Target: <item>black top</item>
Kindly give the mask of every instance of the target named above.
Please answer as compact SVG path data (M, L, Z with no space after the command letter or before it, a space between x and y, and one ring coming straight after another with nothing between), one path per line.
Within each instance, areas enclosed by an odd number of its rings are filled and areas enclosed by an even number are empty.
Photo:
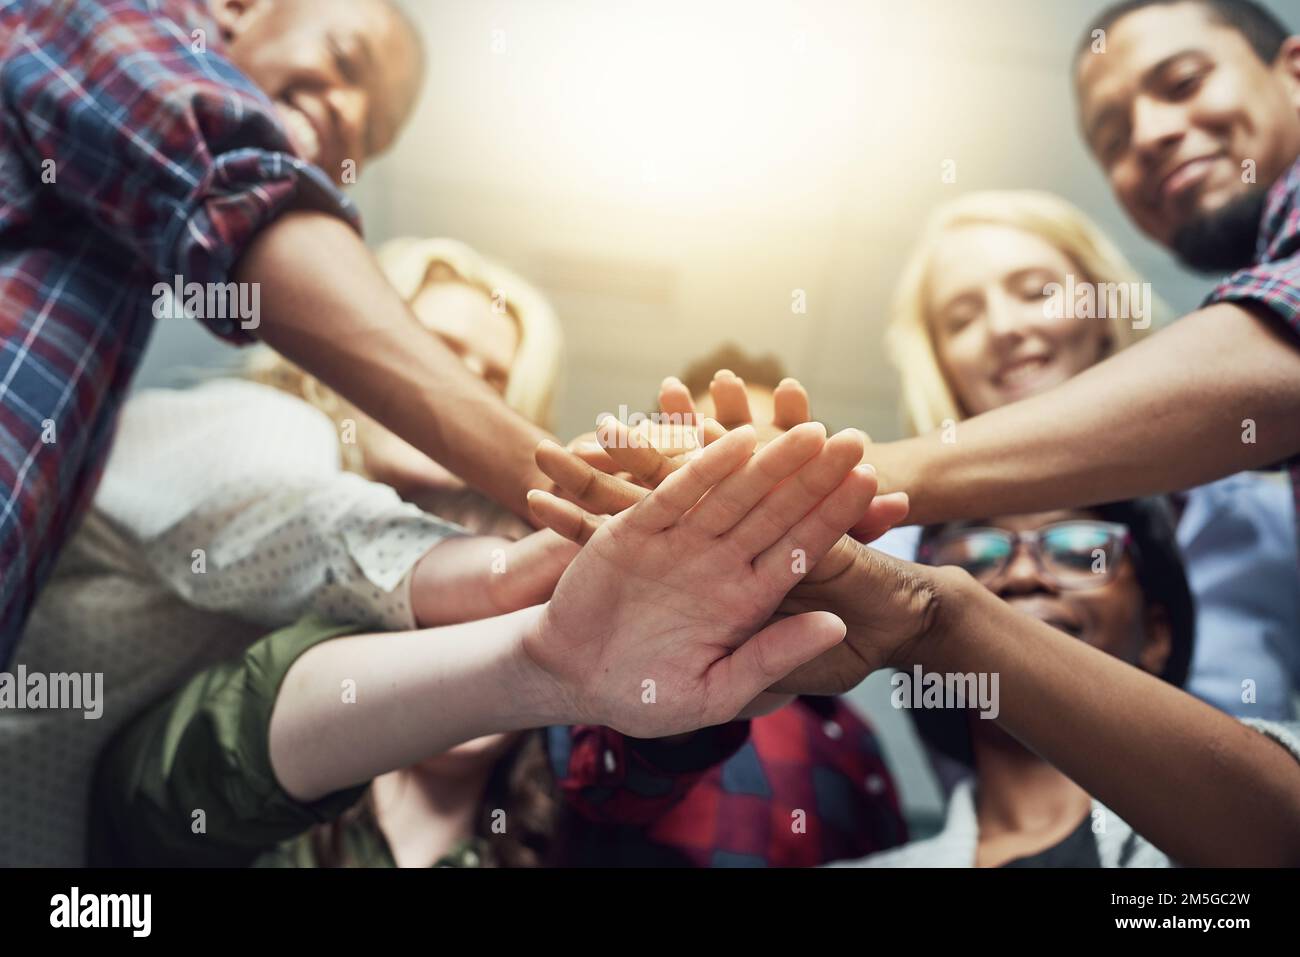
M1092 815L1086 815L1081 822L1070 834L1057 844L1034 854L1008 861L1002 866L1024 868L1046 867L1055 868L1100 868L1101 863L1094 834L1091 829Z

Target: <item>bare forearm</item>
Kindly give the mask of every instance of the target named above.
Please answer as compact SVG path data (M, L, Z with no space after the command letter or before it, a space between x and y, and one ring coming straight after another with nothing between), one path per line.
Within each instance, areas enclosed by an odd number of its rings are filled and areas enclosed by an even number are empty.
M528 488L547 485L533 463L533 448L548 435L508 408L488 386L470 374L450 351L418 324L351 228L329 215L292 211L265 228L235 267L237 281L261 283L261 322L257 333L269 346L309 371L407 441L516 514L528 517L525 496Z
M1274 325L1234 305L1220 305L1193 314L1046 393L961 422L952 430L867 449L867 457L880 471L882 491L908 491L913 521L922 524L1086 505L1187 488L1247 469L1272 465L1300 451L1300 344Z
M1065 773L1172 858L1186 865L1299 865L1300 861L1300 763L1276 742L1159 679L1016 611L969 579L948 572L935 629L914 650L913 661L932 671L965 673L979 671L999 674L999 724L1026 746Z
M280 687L269 728L269 755L278 782L293 798L307 802L412 763L482 735L573 721L575 717L564 712L552 684L534 668L519 648L524 633L536 625L544 605L492 619L429 630L338 638L313 647L294 662Z

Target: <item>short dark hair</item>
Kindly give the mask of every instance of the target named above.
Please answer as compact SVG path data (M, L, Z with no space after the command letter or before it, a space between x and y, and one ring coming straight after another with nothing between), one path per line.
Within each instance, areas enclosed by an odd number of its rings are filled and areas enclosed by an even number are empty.
M1147 603L1161 606L1166 612L1170 629L1171 645L1169 656L1159 677L1181 688L1187 681L1195 639L1195 607L1180 548L1176 539L1176 521L1168 500L1162 497L1152 497L1097 506L1093 509L1102 519L1128 526L1131 536L1129 549L1138 585Z
M1081 54L1090 49L1095 30L1107 31L1128 14L1153 6L1166 6L1182 3L1195 3L1203 7L1214 20L1237 31L1249 44L1263 62L1270 65L1275 61L1285 40L1291 35L1291 31L1270 11L1254 0L1123 0L1103 10L1086 30L1075 55Z
M1146 603L1163 607L1169 624L1171 645L1169 654L1159 678L1181 688L1187 682L1195 640L1195 607L1176 536L1176 522L1168 500L1162 497L1151 497L1106 504L1085 509L1104 520L1125 525L1131 534L1127 554L1133 566L1137 583ZM912 710L911 716L922 739L935 750L968 766L973 766L973 753L966 712L950 709ZM922 543L940 533L944 526L930 526L923 531Z

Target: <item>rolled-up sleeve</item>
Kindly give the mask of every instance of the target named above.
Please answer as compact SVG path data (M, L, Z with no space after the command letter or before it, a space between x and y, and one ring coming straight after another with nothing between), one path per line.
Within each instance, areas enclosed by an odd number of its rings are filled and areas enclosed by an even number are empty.
M269 725L282 682L295 660L318 644L354 632L356 628L309 617L256 643L237 659L207 669L133 720L101 753L92 787L89 841L90 864L98 866L246 866L260 854L322 822L331 820L357 802L367 785L346 789L307 804L289 797L276 779L269 755Z
M1270 188L1262 218L1257 255L1253 265L1230 274L1217 284L1204 301L1204 306L1227 302L1261 307L1274 315L1296 336L1300 336L1300 160Z
M333 212L360 229L355 208L320 169L297 158L268 98L220 53L218 29L193 0L25 0L22 22L4 42L0 84L7 133L34 173L70 208L79 209L111 238L127 247L159 280L206 283L225 282L232 267L257 232L290 204ZM223 337L243 341L249 334L228 318L205 319Z
M1300 251L1288 258L1269 262L1238 271L1219 284L1205 301L1204 305L1226 302L1254 305L1265 309L1277 317L1295 336L1300 337Z

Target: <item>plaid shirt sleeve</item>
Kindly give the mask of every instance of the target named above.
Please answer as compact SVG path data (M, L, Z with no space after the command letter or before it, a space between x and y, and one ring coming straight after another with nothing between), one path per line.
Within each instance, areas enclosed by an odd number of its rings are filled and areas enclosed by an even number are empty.
M738 721L717 727L705 729L680 742L634 739L599 725L549 728L548 749L556 779L567 806L589 822L646 825L677 804L708 772L731 757L749 739L749 721Z
M155 283L226 284L230 269L259 230L292 204L327 210L360 228L354 209L321 171L295 157L271 103L223 56L218 32L202 0L0 0L0 386L0 668L6 665L33 601L65 541L93 494L119 409L156 320ZM220 336L243 342L247 331L223 309L203 321Z
M1256 264L1232 274L1219 283L1206 299L1204 306L1222 302L1255 303L1268 309L1280 318L1293 333L1300 335L1300 160L1271 188L1262 221Z
M906 841L907 828L889 771L872 728L841 699L801 698L790 705L757 718L708 729L680 743L638 741L599 727L549 728L547 748L570 819L565 826L560 859L568 866L810 866L864 855Z
M218 51L219 31L194 0L23 0L20 15L3 46L0 92L3 96L6 147L24 157L34 194L55 190L61 208L82 213L161 280L183 275L185 282L225 282L232 265L255 234L291 201L333 211L360 228L354 209L321 170L297 158L269 100ZM240 342L249 337L231 319L209 321L217 334Z

